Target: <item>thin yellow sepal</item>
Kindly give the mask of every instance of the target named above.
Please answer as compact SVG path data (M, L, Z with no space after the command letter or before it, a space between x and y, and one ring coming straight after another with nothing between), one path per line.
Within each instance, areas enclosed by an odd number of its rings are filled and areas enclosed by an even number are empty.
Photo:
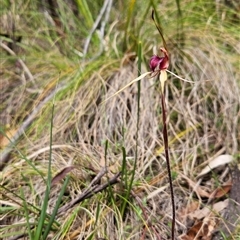
M128 87L135 82L136 82L142 79L148 75L149 75L153 72L147 72L143 74L133 80L118 91L114 94L106 99L100 104L102 104L118 94L124 90Z

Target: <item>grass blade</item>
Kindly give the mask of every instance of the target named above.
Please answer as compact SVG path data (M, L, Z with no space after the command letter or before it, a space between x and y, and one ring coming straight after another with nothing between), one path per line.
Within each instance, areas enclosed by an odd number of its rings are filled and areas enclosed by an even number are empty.
M132 15L133 17L133 12L136 0L131 0L128 7L127 19L126 23L124 36L123 47L123 52L125 51L127 47L127 43L128 29L130 22Z
M68 175L64 182L63 186L62 187L58 198L55 206L50 219L48 224L45 230L43 235L43 239L46 239L51 229L51 228L56 216L61 203L62 199L63 196L69 181L70 177L69 175Z
M87 3L85 0L77 0L76 3L78 7L79 12L84 16L85 24L86 22L87 27L91 28L91 25L92 27L94 20L93 22L93 18Z
M20 193L23 200L23 205L25 213L26 220L26 224L29 238L30 240L33 239L31 228L30 223L29 213L26 199L25 198L24 193L22 187L20 189Z
M51 171L52 153L52 144L53 138L52 140L53 130L53 117L54 109L54 105L53 103L51 115L50 134L50 142L49 155L48 172L46 188L45 195L42 207L41 212L39 219L39 222L34 239L38 240L41 239L41 236L43 228L44 223L46 218L48 202L50 193L51 181L52 176L51 175Z

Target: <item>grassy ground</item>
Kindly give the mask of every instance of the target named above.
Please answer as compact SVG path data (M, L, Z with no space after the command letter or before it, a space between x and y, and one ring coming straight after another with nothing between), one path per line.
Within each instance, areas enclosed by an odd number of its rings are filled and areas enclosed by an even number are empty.
M3 0L1 10L1 103L0 107L1 135L0 142L1 152L0 195L0 235L6 239L171 239L171 200L163 145L160 82L154 78L141 80L140 103L140 113L138 109L139 88L135 83L103 104L103 101L138 76L139 44L142 43L142 55L141 73L149 71L148 60L162 45L161 39L151 19L151 10L155 9L157 21L161 24L171 56L170 71L195 83L184 82L169 74L166 89L166 103L168 114L169 149L177 214L176 235L182 239L211 239L212 233L223 221L220 209L204 214L200 219L191 215L206 207L210 208L216 203L223 203L228 196L210 197L211 193L230 183L231 177L227 166L198 177L204 167L219 155L228 154L239 164L240 124L240 108L239 23L238 6L214 1L160 1L114 1L68 1L58 1L56 6L49 6L46 1L11 1ZM207 238L201 238L201 227L192 235L187 231L200 223L202 227L207 221ZM75 204L74 200L81 194L87 198ZM114 176L121 171L118 182L114 182ZM135 162L136 166L133 183L131 179ZM96 188L105 184L105 188L97 192ZM240 239L237 232L230 239ZM50 184L53 176L57 184ZM60 207L59 214L53 212ZM103 172L106 165L107 173ZM97 181L92 182L97 175Z

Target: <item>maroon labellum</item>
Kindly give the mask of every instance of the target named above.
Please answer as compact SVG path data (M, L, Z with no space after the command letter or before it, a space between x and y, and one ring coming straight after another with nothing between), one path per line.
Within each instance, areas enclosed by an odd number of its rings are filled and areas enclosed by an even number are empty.
M162 57L158 57L160 56L155 55L151 57L149 65L150 65L150 67L153 72L158 70L164 70L168 68L169 66L169 56L167 50L164 48L160 48L161 52L163 52L164 56Z

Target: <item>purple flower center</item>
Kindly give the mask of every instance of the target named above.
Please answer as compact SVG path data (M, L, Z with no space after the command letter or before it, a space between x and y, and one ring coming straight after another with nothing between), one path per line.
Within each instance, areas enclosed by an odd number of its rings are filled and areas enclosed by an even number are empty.
M161 70L161 64L164 58L165 57L159 57L155 55L151 57L150 62L150 67L152 71L155 71L156 67L157 68Z
M159 49L164 53L164 56L162 57L160 57L156 55L152 56L149 63L150 67L153 72L156 70L164 70L168 68L169 64L169 59L168 52L163 48Z

